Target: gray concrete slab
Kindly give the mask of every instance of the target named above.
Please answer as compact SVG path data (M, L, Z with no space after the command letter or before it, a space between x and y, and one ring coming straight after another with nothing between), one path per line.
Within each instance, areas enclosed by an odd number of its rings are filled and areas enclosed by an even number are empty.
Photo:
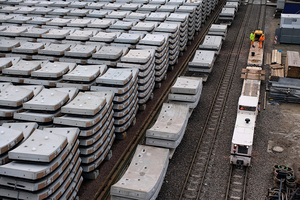
M0 69L2 72L2 69L10 67L10 66L15 64L22 58L18 57L7 57L3 58L0 58Z
M50 13L53 9L53 8L39 7L35 7L35 10L31 12L33 13L31 14L41 14L45 15L49 14L49 11Z
M100 9L102 10L94 10L90 11L87 15L87 17L96 18L103 18L112 11L106 10ZM89 24L88 25L89 27Z
M127 55L123 56L121 59L122 62L126 62L137 63L143 64L147 62L148 62L151 57L151 54L146 50L130 50Z
M52 162L48 163L38 164L37 162L33 163L26 163L22 161L13 161L4 165L0 166L0 174L13 177L17 177L25 179L34 180L42 178L47 176L53 172L56 169L60 167L65 163L70 161L76 154L78 151L79 142L76 137L75 137L70 140L68 140L68 144L65 148Z
M96 81L97 83L113 85L124 85L128 83L131 79L133 77L132 72L129 71L124 69L119 69L109 68L105 74L97 78Z
M92 145L96 148L94 152L90 154L86 155L81 155L80 157L82 161L83 164L90 164L99 158L103 153L108 146L111 138L113 136L114 132L112 132L113 126L112 127L111 125L112 129L107 129L103 135L103 140L101 137L99 140L99 141L103 143ZM102 139L102 141L100 140Z
M87 128L81 128L80 137L81 135L81 142L84 147L84 145L89 146L87 145L91 144L96 141L98 131L99 132L102 128L104 132L104 130L109 124L109 123L113 118L113 112L109 113L108 111L105 115L98 123L91 127Z
M23 88L19 86L8 85L8 86L4 88L1 92L0 99L0 105L4 106L15 107L21 106L23 102L25 102L32 98L34 94L32 90L24 88Z
M95 143L103 136L107 129L110 129L111 131L113 124L114 120L113 116L113 112L107 112L100 122L98 122L96 126L93 128L97 128L97 130L95 129L87 129L85 130L92 131L90 136L81 136L80 139L80 148L84 149L82 153L81 151L81 154L87 155L92 153L90 149L94 149L94 147L90 145L96 144Z
M137 92L134 93L136 94L132 94L135 96L131 103L124 109L121 111L114 112L114 125L119 125L119 126L124 124L125 123L130 119L133 114L135 109L136 109L138 101L137 98Z
M88 3L85 7L85 8L90 9L95 9L99 10L100 9L108 3L100 2L90 2L92 3Z
M110 26L110 29L116 29L123 30L127 30L131 29L134 24L135 26L135 23L131 21L118 21L116 22Z
M62 29L50 29L48 33L44 34L42 34L42 38L46 38L59 39L64 39L71 31L72 30Z
M40 110L55 111L59 109L63 104L67 102L69 98L69 94L66 92L62 92L54 90L47 89L43 89L40 93L31 100L23 104L24 109L33 110Z
M200 51L201 49L206 50L211 50L219 52L221 48L223 39L222 36L216 36L206 35L203 42L199 47Z
M24 24L28 22L30 20L31 20L32 17L22 16L14 16L14 17L6 21L9 23L13 23Z
M92 41L107 42L113 42L116 37L120 35L121 34L115 33L100 32L94 36L89 39Z
M10 151L9 154L9 158L15 160L31 161L44 162L50 162L64 149L68 142L67 137L61 135L50 133L48 133L44 131L39 130L35 130L29 137L28 139L16 148Z
M34 123L4 123L3 122L2 127L10 128L10 129L22 131L24 137L24 141L25 140L31 135L34 130L38 128L38 124L33 122Z
M0 142L0 154L3 154L9 151L18 145L24 138L23 132L19 130L7 128L3 126L0 126L1 141Z
M32 191L32 192L43 189L50 186L56 179L67 171L71 171L75 164L80 165L80 162L77 162L77 161L79 157L79 151L77 151L77 152L69 162L65 162L68 160L65 160L62 167L58 168L55 170L48 176L44 178L42 178L34 182L30 182L30 181L18 178L12 177L1 177L0 180L0 184L4 186L12 187L17 190L20 189L28 191Z
M89 45L79 45L79 44L75 46L68 51L65 52L65 56L75 57L86 58L90 57L93 54L91 53L95 53L101 46Z
M197 94L200 89L202 86L202 79L200 78L197 79L188 77L178 77L175 83L171 88L171 93L188 94Z
M105 29L111 27L109 26L116 22L116 20L114 19L96 19L92 21L91 22L91 23L87 25L87 27L96 28L101 28Z
M187 64L190 66L192 66L206 68L211 68L215 60L215 53L214 51L202 50L197 50L194 57L192 61Z
M93 58L105 59L114 60L118 60L123 54L123 49L118 47L112 46L103 46L101 49L92 55ZM109 33L112 34L114 33Z
M141 38L140 34L133 34L127 33L123 33L115 39L114 42L119 43L123 43L134 44L138 43L138 42Z
M112 109L112 106L108 107L107 104L102 110L95 115L90 117L80 118L80 116L66 115L59 117L54 118L54 123L57 124L62 124L71 126L84 127L90 127L96 124L102 119L108 110L109 113Z
M15 47L21 46L20 45L20 41L16 40L1 40L0 43L0 50L3 51L10 51Z
M138 145L132 161L129 167L125 173L119 181L113 185L112 185L110 193L111 195L116 196L128 198L143 199L150 199L154 195L157 190L160 191L160 181L164 179L165 172L168 166L169 149L158 148L142 145ZM150 163L158 163L155 165Z
M82 31L80 30L76 30L65 37L67 38L65 39L72 40L86 41L90 39L90 37L92 37L99 31L94 31L90 30L86 31L87 30Z
M67 103L68 103L74 99L77 95L79 91L79 89L74 87L66 87L64 88L50 88L50 90L53 90L61 92L68 93L69 95L69 99Z
M22 44L18 47L16 47L12 49L12 52L19 53L33 54L38 52L38 49L42 49L44 46L44 44L42 43L31 42L27 42Z
M65 114L71 114L92 115L92 116L96 114L98 112L104 107L106 103L106 99L104 97L100 97L96 95L93 95L93 93L97 93L97 92L90 93L79 92L77 96L69 103L61 108L61 112ZM102 92L98 92L99 93L101 93Z
M146 20L149 21L158 21L162 22L166 20L165 19L169 16L168 15L167 13L159 12L154 12L150 13L150 15L146 17Z
M52 63L48 62L39 69L35 71L34 70L31 74L32 77L38 77L53 78L57 78L62 76L69 71L69 63L57 62Z
M63 80L74 81L81 81L88 82L93 80L104 73L106 71L107 67L104 65L78 65L74 70L68 73L63 76Z
M48 25L55 26L66 26L67 24L68 23L72 20L70 19L58 18L54 18L50 21L45 23Z
M38 52L38 54L48 55L59 56L64 55L65 51L67 51L73 46L70 44L56 44L52 43L48 45L46 45L43 49L39 49Z
M146 13L142 13L132 12L134 13L129 13L131 14L127 15L125 19L133 19L144 20L146 18L147 14Z
M202 85L201 84L200 90L195 94L174 94L170 93L168 94L168 98L171 102L178 101L180 101L177 103L184 102L193 102L191 103L197 102L199 101L202 89Z
M50 187L42 189L37 192L33 193L28 191L19 190L7 189L9 188L0 191L1 196L9 196L14 198L18 198L37 199L43 198L43 196L50 196L49 198L53 199L56 198L58 199L63 193L63 192L68 186L72 181L75 176L75 174L79 181L80 177L77 177L78 172L81 176L82 169L81 169L79 164L77 163L81 163L79 159L71 171L66 170L60 177L53 182Z
M81 165L83 170L83 172L91 172L97 168L105 159L105 158L108 154L111 148L113 142L115 138L115 137L114 133L113 136L110 140L110 141L108 145L102 154L93 162L89 164L83 164ZM113 132L114 130L114 126L112 130Z
M30 28L25 32L21 33L21 36L28 37L37 37L37 38L42 36L42 34L44 34L48 32L50 30L46 29L34 28Z
M162 109L155 123L151 128L147 130L146 135L146 137L156 138L161 139L177 141L179 137L180 138L181 134L184 134L185 129L189 116L189 107L184 105L178 105L166 103L164 103L162 107Z

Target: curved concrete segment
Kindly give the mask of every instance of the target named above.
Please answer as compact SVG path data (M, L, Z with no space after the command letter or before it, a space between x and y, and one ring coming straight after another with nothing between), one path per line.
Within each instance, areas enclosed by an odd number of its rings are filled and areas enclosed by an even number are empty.
M189 107L184 105L178 105L166 103L164 103L162 107L162 109L155 123L151 128L146 131L146 137L147 137L170 140L177 140L180 136L180 135L184 133L186 124L187 124L189 113Z
M17 107L22 105L22 103L27 101L33 97L34 96L34 92L32 90L21 87L20 86L8 85L8 86L1 90L0 99L0 105L2 106Z
M23 104L23 108L25 109L34 110L44 110L55 111L59 109L63 104L67 102L69 98L69 94L66 92L62 92L54 90L47 89L43 89L40 93L31 100Z
M44 131L39 130L35 130L27 140L19 146L9 152L9 158L13 160L22 160L31 161L46 162L50 162L64 149L68 142L66 137L61 135L50 133L48 133Z
M167 169L169 160L169 150L167 149L148 146L142 145L138 145L132 161L129 167L121 179L115 184L111 187L111 191L112 199L128 198L133 199L155 199L159 191Z
M5 153L17 145L24 137L22 131L12 129L0 126L0 154L4 154Z
M202 85L202 79L200 78L196 78L196 79L192 77L178 77L175 83L171 88L171 93L189 94L197 94L199 91Z

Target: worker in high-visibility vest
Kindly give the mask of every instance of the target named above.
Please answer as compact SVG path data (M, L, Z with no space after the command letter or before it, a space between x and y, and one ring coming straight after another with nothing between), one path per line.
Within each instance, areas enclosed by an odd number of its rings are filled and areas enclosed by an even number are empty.
M262 34L259 39L259 48L262 48L264 40L265 40L265 38L264 34Z
M254 45L255 36L254 32L251 32L250 37L252 47L256 47Z

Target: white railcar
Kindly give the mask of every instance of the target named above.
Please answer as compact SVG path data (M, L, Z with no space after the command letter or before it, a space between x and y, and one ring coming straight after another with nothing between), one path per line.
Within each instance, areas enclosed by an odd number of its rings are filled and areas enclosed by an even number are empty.
M249 166L251 162L251 158L253 146L253 142L254 134L256 119L258 113L259 107L260 83L261 83L260 79L258 80L245 79L243 85L242 93L239 99L238 105L237 116L233 135L232 139L231 150L230 162L233 164L243 166ZM262 71L260 67L247 67L247 69L253 70L258 70Z

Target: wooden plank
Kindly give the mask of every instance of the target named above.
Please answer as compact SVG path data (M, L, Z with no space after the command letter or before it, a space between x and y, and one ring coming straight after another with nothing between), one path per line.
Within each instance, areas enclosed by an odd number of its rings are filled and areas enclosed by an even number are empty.
M258 80L265 80L265 76L263 76L260 74L241 74L241 78L245 79Z

